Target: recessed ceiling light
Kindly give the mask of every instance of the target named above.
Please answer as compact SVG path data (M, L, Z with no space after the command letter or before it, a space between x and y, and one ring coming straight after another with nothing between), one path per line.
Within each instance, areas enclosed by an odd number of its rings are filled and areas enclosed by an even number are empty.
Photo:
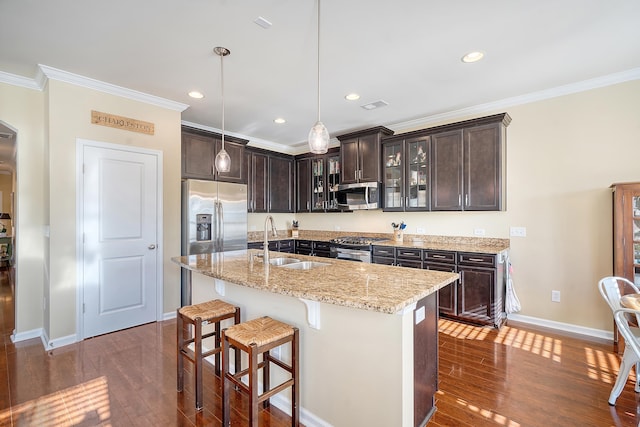
M283 124L287 121L283 118L279 118L281 117L274 119L274 122L278 124Z
M476 51L468 53L461 58L462 62L469 63L471 63L476 62L480 60L484 57L484 53L479 51Z
M195 91L190 91L188 95L193 98L197 99L201 99L205 97L204 96L201 92Z
M351 101L358 100L360 97L360 95L356 93L350 93L345 96L345 99Z

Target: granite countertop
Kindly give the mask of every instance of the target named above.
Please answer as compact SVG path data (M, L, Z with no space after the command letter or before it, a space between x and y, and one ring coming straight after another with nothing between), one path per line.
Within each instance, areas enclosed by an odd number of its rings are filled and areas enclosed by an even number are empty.
M172 261L194 272L240 285L288 296L337 305L392 314L400 312L407 307L459 278L457 273L443 272L364 263L357 263L329 258L325 258L270 252L270 259L286 256L304 261L324 262L330 265L306 270L298 270L264 264L256 255L261 254L262 250L240 250L220 253L174 257Z
M510 245L510 239L479 237L447 236L421 235L415 235L405 234L403 242L397 242L392 239L391 233L332 232L324 231L300 230L298 239L287 237L287 233L279 232L277 237L270 236L268 240L304 240L329 241L334 238L355 235L376 238L386 238L386 240L376 241L375 245L450 251L495 254L499 254L509 249ZM263 232L248 232L248 242L263 242Z

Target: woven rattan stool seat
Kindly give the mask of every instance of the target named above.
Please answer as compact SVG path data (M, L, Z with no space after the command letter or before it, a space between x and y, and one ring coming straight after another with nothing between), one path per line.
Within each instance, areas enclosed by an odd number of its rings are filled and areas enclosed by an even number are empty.
M225 332L226 336L242 345L247 346L254 344L259 347L261 347L272 342L278 341L294 334L294 328L287 324L273 319L267 316L254 319L229 327Z
M221 300L216 299L216 300L209 301L193 305L181 307L179 311L183 316L193 321L197 318L201 318L204 323L212 319L235 314L236 307Z

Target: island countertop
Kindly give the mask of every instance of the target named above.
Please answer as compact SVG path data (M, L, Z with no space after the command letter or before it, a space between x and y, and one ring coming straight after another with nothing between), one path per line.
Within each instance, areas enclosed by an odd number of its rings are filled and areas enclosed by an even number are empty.
M355 262L326 258L270 252L270 259L282 257L295 258L301 261L315 261L329 264L308 270L296 270L280 266L266 265L256 255L263 254L263 250L249 250L235 251L176 257L171 260L184 268L207 276L256 289L293 297L342 306L391 314L398 313L425 297L459 278L457 273L443 272Z

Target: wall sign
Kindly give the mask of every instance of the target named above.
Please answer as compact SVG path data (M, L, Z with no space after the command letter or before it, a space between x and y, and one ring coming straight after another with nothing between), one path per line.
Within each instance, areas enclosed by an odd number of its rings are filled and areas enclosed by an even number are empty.
M93 110L91 112L91 123L125 130L142 133L150 135L154 135L154 123L147 122L101 112Z

